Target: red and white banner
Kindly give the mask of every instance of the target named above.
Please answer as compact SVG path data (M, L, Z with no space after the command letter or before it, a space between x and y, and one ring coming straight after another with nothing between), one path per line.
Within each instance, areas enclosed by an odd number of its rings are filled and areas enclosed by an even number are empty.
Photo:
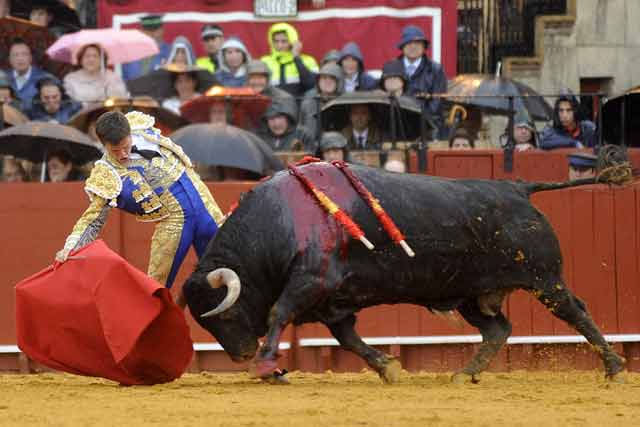
M398 56L400 52L396 46L400 39L402 28L409 24L417 25L424 30L426 36L431 42L429 56L443 65L449 78L456 74L456 57L457 0L326 0L325 7L318 9L311 8L310 1L301 1L297 17L285 20L297 28L303 45L303 52L312 55L319 61L329 49L340 49L347 41L355 41L362 49L366 67L370 69L381 69L384 62ZM170 43L177 35L187 36L200 56L204 53L199 36L201 26L206 23L216 23L222 27L226 36L235 35L241 38L253 56L258 58L270 52L266 34L270 25L284 19L258 18L253 13L254 2L250 0L187 0L162 2L157 0L98 0L99 26L118 28L139 28L139 18L149 13L162 13L165 26L165 40Z

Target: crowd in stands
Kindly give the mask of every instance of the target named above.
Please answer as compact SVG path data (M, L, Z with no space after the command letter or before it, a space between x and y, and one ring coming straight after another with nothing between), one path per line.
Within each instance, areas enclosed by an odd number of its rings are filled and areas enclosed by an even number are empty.
M421 94L439 94L447 92L447 79L442 66L427 56L429 41L421 28L411 25L406 26L397 42L398 56L385 63L378 78L367 69L366 59L357 43L347 42L341 48L329 50L319 63L307 53L295 27L283 22L271 25L266 36L270 52L261 56L256 52L250 52L241 38L226 35L222 26L208 23L202 27L199 40L207 55L197 58L190 40L180 35L170 43L164 40L162 16L150 15L141 19L142 31L156 41L159 51L156 55L121 65L121 74L108 67L108 53L98 44L85 45L76 53L77 69L63 76L54 76L38 66L28 43L18 37L9 43L9 68L0 73L0 101L19 109L31 120L67 124L73 116L113 97L129 97L131 82L146 78L159 69L170 72L173 95L156 100L163 107L180 116L185 103L204 96L211 85L233 88L249 88L272 101L258 122L246 126L276 151L303 151L330 159L349 158L349 152L357 150L381 150L383 142L396 137L387 126L377 122L371 106L365 103L352 105L348 112L347 125L338 130L324 125L320 111L331 101L344 94L359 92L374 92L400 98L407 97L422 111L422 119L434 129L433 138L448 141L450 149L474 149L477 135L462 123L452 127L445 122L444 106L440 98L416 97ZM593 147L597 137L595 124L578 116L579 106L575 96L567 93L556 100L552 122L539 133L525 110L516 114L513 131L507 129L497 145L508 145L512 134L515 151L542 149ZM62 171L78 179L81 174L67 170L71 162L62 154L56 158L50 155L49 180L58 181ZM228 104L222 102L211 104L208 115L210 123L224 125L232 121ZM19 164L7 159L3 167L5 179L20 175ZM32 21L41 25L48 23L39 13L32 14Z

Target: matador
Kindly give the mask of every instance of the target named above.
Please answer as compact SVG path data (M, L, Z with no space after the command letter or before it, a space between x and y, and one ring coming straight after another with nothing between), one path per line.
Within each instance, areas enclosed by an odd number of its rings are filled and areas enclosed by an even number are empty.
M105 154L97 162L85 184L85 190L90 200L90 205L77 221L63 248L55 255L58 262L66 261L71 251L83 247L97 238L112 208L118 208L135 215L138 221L156 223L152 239L148 274L167 287L171 287L190 246L193 246L199 258L223 221L223 215L208 189L194 170L190 160L181 147L162 135L159 130L153 127L155 119L151 116L135 111L124 114L112 110L100 116L96 124L96 132L105 150Z

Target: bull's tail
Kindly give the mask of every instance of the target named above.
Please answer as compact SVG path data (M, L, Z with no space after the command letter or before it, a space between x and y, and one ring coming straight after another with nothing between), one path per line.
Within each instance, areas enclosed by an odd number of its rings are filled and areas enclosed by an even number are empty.
M633 172L631 164L628 160L625 149L619 146L608 145L600 148L597 163L597 176L593 178L589 178L559 183L523 183L524 191L529 195L537 192L553 190L600 183L619 185L625 184L633 180Z

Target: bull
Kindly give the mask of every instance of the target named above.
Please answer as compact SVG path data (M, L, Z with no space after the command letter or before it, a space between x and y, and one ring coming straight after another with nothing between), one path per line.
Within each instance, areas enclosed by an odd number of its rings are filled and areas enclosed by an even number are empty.
M321 190L325 192L360 225L375 246L372 252L354 239L323 211L309 191L290 173L280 172L248 193L214 238L183 288L184 296L197 322L214 336L234 361L246 361L254 358L255 374L264 379L277 375L277 351L282 330L290 323L320 322L326 325L342 347L358 355L387 382L397 381L401 366L396 359L366 344L355 331L356 311L380 304L410 303L441 312L456 311L482 334L482 342L472 360L452 378L457 382L475 381L510 336L512 326L501 310L505 297L515 290L522 289L532 294L555 316L563 320L585 337L602 359L607 379L621 379L625 361L612 350L595 324L582 301L567 287L562 275L562 256L555 233L543 214L530 203L529 196L536 192L595 182L589 179L570 183L550 184L479 180L453 180L434 177L392 173L353 164L350 169L371 192L403 232L416 257L408 257L384 232L368 205L355 191L343 174L328 163L312 163L298 169ZM262 346L257 341L265 336Z

